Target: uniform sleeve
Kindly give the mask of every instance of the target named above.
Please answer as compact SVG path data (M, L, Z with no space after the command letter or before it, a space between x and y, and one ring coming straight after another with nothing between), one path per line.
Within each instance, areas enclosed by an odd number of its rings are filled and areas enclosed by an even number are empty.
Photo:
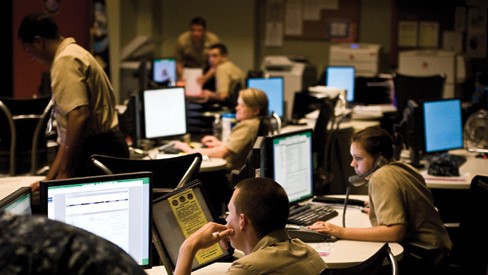
M399 186L400 186L399 178L395 176L392 170L387 166L386 166L379 169L374 173L369 182L370 186L369 191L375 217L378 225L386 225L388 226L396 224L406 224L406 212Z

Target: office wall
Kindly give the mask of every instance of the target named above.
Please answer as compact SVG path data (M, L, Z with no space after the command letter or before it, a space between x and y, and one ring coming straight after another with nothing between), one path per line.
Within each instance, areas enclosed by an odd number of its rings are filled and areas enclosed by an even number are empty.
M223 43L227 44L230 59L245 71L254 68L254 43L255 35L254 31L255 25L254 14L255 0L217 0L205 1L183 0L162 0L162 8L160 16L160 20L162 28L162 40L161 55L172 55L174 52L175 42L178 35L182 32L188 30L188 24L193 17L198 16L204 17L207 21L207 28L218 35Z
M17 33L18 27L21 21L26 14L32 12L43 12L42 1L22 0L12 1L12 35L11 39L13 46L12 52L13 60L12 68L13 74L13 96L17 98L28 98L38 94L38 88L40 84L42 72L49 70L49 67L31 59L23 50L17 38ZM67 37L70 36L74 37L81 46L88 48L90 39L89 34L89 27L90 15L89 11L90 5L90 1L62 1L60 11L54 17L58 24L62 35Z

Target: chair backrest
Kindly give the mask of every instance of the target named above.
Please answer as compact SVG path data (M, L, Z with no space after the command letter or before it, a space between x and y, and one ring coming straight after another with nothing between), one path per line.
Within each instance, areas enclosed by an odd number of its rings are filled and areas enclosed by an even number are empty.
M227 103L228 106L233 109L237 106L237 101L239 94L240 91L243 87L243 80L241 79L237 79L231 81L229 88Z
M439 74L428 76L413 76L397 73L393 73L394 91L394 99L396 103L398 114L401 117L409 99L417 100L432 99L438 99L442 98L446 76L443 74Z
M91 156L91 162L95 170L92 171L96 173L97 168L99 173L108 174L112 174L129 172L148 171L153 172L153 188L156 193L166 193L197 178L202 160L202 156L199 152L192 154L188 154L162 159L151 159L147 160L143 159L133 159L107 156L95 154Z
M0 97L3 107L7 108L9 113L4 112L0 112L0 128L10 130L6 131L0 131L0 154L2 157L2 163L8 153L11 165L14 174L23 173L28 173L35 174L39 159L46 163L47 147L47 140L45 135L45 131L50 112L52 108L51 97L45 97L26 99L20 99ZM9 153L14 151L14 154ZM26 169L30 167L30 170Z
M459 226L459 235L453 239L453 247L450 258L450 264L461 267L462 271L458 271L463 274L488 274L488 252L486 248L488 245L488 239L487 228L482 214L488 207L488 176L477 175L472 180L470 186L469 196L466 207L464 208L462 217Z
M321 275L364 275L385 274L381 272L383 271L385 265L385 261L387 261L389 265L388 267L391 272L390 274L395 275L399 274L398 264L388 244L389 243L385 243L377 252L365 261L357 265L351 267L345 268L336 268L338 269L330 268L326 269L321 272Z

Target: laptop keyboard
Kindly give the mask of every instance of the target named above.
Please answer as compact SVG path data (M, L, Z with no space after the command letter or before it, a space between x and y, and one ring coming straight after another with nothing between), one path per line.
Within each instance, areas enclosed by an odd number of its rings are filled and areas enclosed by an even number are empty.
M290 212L288 220L289 223L304 226L308 226L318 221L326 221L338 215L337 211L329 206L321 204L314 204L308 203L310 204L301 205L297 207L290 209Z

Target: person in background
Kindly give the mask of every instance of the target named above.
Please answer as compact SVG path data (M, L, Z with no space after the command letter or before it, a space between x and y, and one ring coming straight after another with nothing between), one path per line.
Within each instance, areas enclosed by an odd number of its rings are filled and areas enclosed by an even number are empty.
M276 182L268 178L248 178L238 183L228 204L229 213L226 219L227 224L208 223L188 237L181 245L175 270L175 275L186 275L191 273L191 264L198 250L208 247L220 241L223 246L228 248L229 242L231 246L243 252L245 256L234 261L225 274L290 274L315 275L320 274L322 270L326 269L327 265L316 251L305 243L298 239L291 239L285 228L289 213L289 202L285 190Z
M432 195L425 182L424 177L410 165L393 160L394 139L386 130L376 127L370 127L353 134L350 149L352 160L351 165L359 176L358 179L368 183L369 205L369 215L372 227L368 228L345 228L326 222L320 221L312 225L310 229L325 233L343 239L366 241L399 242L404 248L403 259L399 262L401 274L440 274L452 246L451 240L438 212L435 207Z
M224 102L228 99L230 86L233 81L239 81L243 82L245 78L245 73L228 58L229 53L227 48L223 43L218 43L210 46L208 53L209 57L209 61L211 68L215 70L215 78L216 84L215 91L204 89L202 92L202 96L199 100L202 102Z
M225 158L227 162L227 167L229 171L233 169L240 169L245 162L248 153L251 149L258 134L260 127L269 128L267 124L266 118L268 114L268 99L266 95L263 91L254 88L246 89L240 91L238 99L238 103L236 109L236 119L238 123L233 127L227 140L220 141L217 137L209 135L203 137L200 142L207 148L192 148L187 144L183 142L176 142L175 147L187 153L193 153L197 152L210 157ZM264 126L260 125L264 122Z
M142 275L146 274L133 258L118 246L107 240L80 228L39 215L14 215L0 210L0 274L61 274L84 275Z
M74 38L66 38L60 35L57 23L49 15L41 13L33 13L24 17L18 29L18 38L27 54L39 62L50 65L50 75L58 137L59 148L45 180L68 178L87 175L90 156L95 153L122 157L129 157L129 151L123 135L118 126L118 115L115 107L116 103L112 86L103 69L95 59L92 54L77 44ZM37 182L32 185L34 191L38 188L39 183Z
M190 21L189 30L179 35L176 42L175 55L177 62L177 69L178 79L183 79L183 71L185 67L192 68L201 68L206 72L198 81L200 85L203 85L211 80L214 76L215 70L208 65L208 55L207 53L208 49L211 45L220 42L219 37L214 33L207 30L206 20L201 17L195 17Z

